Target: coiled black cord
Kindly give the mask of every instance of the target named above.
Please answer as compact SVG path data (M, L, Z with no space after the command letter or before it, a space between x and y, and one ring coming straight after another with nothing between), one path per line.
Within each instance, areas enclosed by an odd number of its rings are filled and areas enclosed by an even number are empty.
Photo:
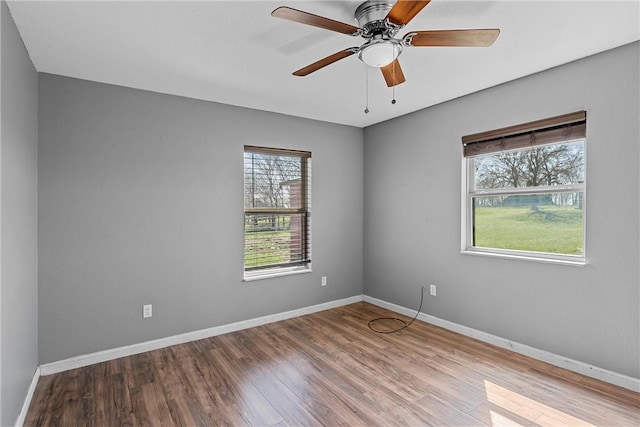
M410 326L417 318L420 313L423 304L424 290L424 285L421 288L421 298L419 307L416 314L412 320L408 323L404 320L399 318L391 317L381 317L373 319L368 322L368 328L377 333L386 334L394 333L402 330ZM396 329L386 331L375 329L372 325L373 323L382 320L388 320L399 321L404 325Z

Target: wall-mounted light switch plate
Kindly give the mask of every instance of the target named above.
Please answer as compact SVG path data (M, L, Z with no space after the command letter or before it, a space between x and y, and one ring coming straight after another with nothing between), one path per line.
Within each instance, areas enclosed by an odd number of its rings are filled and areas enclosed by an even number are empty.
M148 318L152 317L152 305L150 304L146 304L148 305L143 305L143 318Z

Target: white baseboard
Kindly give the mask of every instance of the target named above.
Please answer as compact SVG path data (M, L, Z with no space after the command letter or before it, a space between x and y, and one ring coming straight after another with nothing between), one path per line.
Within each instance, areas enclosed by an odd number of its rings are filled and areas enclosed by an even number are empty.
M27 413L31 402L39 379L41 375L40 367L36 367L32 381L27 392L27 395L24 402L20 413L15 423L15 427L22 427L26 419Z
M79 356L42 365L36 371L26 400L16 425L21 426L24 420L39 377L78 368L127 356L145 352L254 327L364 301L411 317L416 316L414 310L368 296L358 295L347 298L289 311L186 333L160 339ZM627 376L519 343L426 314L420 312L418 319L425 322L483 341L586 376L607 382L640 393L640 379Z
M529 357L593 378L631 390L640 393L640 379L635 378L594 366L572 359L522 344L459 324L438 318L429 314L420 313L417 318L423 321L499 347L504 348ZM365 295L364 301L410 317L414 317L417 311Z
M263 325L338 307L362 301L363 295L359 295L351 297L289 311L209 328L136 344L121 347L78 356L63 360L40 365L40 374L44 376L128 356L180 344Z

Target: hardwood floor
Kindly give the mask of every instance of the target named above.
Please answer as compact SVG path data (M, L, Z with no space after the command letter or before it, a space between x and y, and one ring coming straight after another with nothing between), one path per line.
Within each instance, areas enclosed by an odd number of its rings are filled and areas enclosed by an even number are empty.
M367 321L380 316L403 317L367 303L351 305L233 333L136 355L44 377L38 383L26 420L25 426L106 426L129 425L154 426L189 425L315 426L362 425L452 425L469 426L492 425L567 425L640 426L640 394L573 373L418 321L403 331L392 334L378 334L368 330Z

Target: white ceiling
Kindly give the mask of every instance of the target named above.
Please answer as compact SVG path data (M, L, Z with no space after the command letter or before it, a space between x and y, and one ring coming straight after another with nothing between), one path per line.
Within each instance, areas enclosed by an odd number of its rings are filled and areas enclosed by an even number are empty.
M354 55L305 77L293 77L292 72L330 54L362 43L362 39L270 17L271 11L282 4L355 25L353 13L361 1L137 1L50 1L9 1L8 5L36 69L43 72L270 111L325 121L363 127L635 41L640 39L640 1L529 1L433 0L398 36L413 30L483 28L501 28L501 34L493 46L488 48L405 48L400 59L407 81L395 89L396 105L391 104L392 94L377 69L369 69L369 114L365 114L365 65Z

